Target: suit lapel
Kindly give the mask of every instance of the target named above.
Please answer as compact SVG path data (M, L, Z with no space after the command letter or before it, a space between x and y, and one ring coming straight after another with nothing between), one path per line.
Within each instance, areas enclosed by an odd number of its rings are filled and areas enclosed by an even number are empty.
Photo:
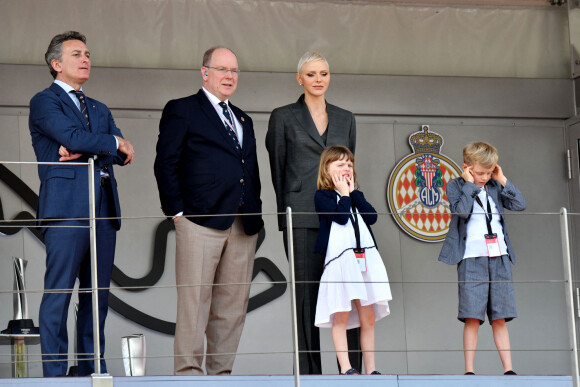
M345 127L344 122L341 122L339 116L335 110L333 105L327 104L328 123L327 132L327 146L336 144L345 145L344 141L344 137L342 137L338 134L346 132L343 130L338 130L338 128Z
M90 130L96 132L100 126L99 123L99 115L97 112L97 110L95 102L90 98L86 97L86 101L89 118L90 126L91 126Z
M198 91L198 99L200 102L200 107L202 111L207 117L213 125L215 130L220 133L220 134L224 139L231 147L234 152L238 152L235 147L234 143L227 133L224 123L221 121L220 117L211 103L205 94L203 90Z
M84 129L88 131L89 127L86 124L86 119L82 114L65 90L57 84L53 83L50 88L61 100L64 104L68 106L72 112L77 118L82 125ZM91 117L89 111L89 119ZM95 105L92 103L91 101L91 105ZM95 116L97 114L92 114Z
M292 106L292 111L294 116L299 123L307 133L311 136L313 140L317 143L323 148L325 148L325 144L323 143L322 138L319 133L313 121L310 113L307 106L304 101L304 95L302 95L297 102L297 103ZM330 125L330 115L329 117L329 127Z
M493 184L489 184L489 193L493 200L499 213L500 217L500 218L503 222L503 206L501 202L500 194L499 183L495 183Z
M241 124L241 128L243 135L242 153L246 154L245 150L247 149L246 144L249 144L249 141L244 141L252 136L250 131L249 122L245 119L244 114L241 109L240 109L235 106L230 102L229 105L233 113L237 120Z

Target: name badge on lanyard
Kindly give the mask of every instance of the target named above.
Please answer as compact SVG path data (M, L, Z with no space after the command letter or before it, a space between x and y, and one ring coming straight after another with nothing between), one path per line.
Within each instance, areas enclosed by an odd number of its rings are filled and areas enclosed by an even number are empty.
M487 247L489 257L497 257L502 255L498 238L497 239L497 234L485 234L485 239Z
M365 272L367 271L366 258L365 249L363 248L355 248L353 250L355 254L359 268L361 272Z
M493 215L491 211L491 206L489 200L489 195L488 190L486 185L486 192L487 212L483 205L483 204L477 195L475 199L480 206L484 211L485 218L488 231L488 233L484 235L488 252L488 257L497 257L502 255L498 237L497 238L497 234L492 232L491 222Z

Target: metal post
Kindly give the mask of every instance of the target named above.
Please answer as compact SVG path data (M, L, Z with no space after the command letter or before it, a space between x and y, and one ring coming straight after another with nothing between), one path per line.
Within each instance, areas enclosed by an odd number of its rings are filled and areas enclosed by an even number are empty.
M26 346L25 337L19 336L11 339L12 349L12 378L24 378L28 377L28 361L27 350Z
M90 240L91 270L92 297L93 315L93 327L94 349L94 370L97 375L101 374L100 357L100 338L98 300L98 287L97 264L96 226L95 193L95 175L94 160L89 157L88 179L89 177L89 208Z
M290 268L291 288L292 321L293 344L294 354L295 387L300 387L300 378L299 355L298 339L297 316L296 299L295 295L296 289L295 268L294 261L293 236L292 219L292 212L291 207L287 207L286 211L287 229L287 237L288 255Z
M563 258L565 283L567 281L567 286L565 290L566 296L566 300L568 311L568 322L569 336L572 347L572 377L574 387L579 387L579 370L578 355L576 333L575 316L573 298L573 287L571 265L571 257L569 245L569 234L567 210L562 207L560 211L560 220Z

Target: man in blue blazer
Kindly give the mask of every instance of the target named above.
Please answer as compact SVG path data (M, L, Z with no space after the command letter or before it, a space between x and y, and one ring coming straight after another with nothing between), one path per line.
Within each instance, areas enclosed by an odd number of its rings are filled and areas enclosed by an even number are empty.
M231 50L223 47L214 47L205 52L201 69L203 87L197 94L167 102L162 114L154 168L163 212L174 220L176 231L177 320L174 347L174 371L176 375L203 375L202 365L204 349L204 336L208 339L206 365L207 374L220 375L231 373L246 314L258 232L263 226L261 214L260 183L254 132L251 118L228 101L236 89L239 74L237 58ZM215 284L219 286L200 286L204 284Z
M117 233L120 227L120 209L116 182L112 165L130 163L134 155L133 146L121 135L107 106L82 94L82 86L89 78L91 66L85 36L74 30L53 37L44 57L55 80L50 87L35 95L30 102L29 128L36 157L39 162L64 162L59 164L39 165L38 171L41 184L39 194L38 217L41 221L47 255L44 283L45 292L41 302L39 317L44 376L64 376L67 372L68 339L67 318L72 289L78 276L80 282L79 289L91 288L90 254L88 220L89 214L88 167L83 165L70 165L65 161L87 162L88 158L95 159L95 203L97 218L110 217L115 219L97 221L98 288L109 288ZM79 307L77 317L77 333L78 375L89 375L94 372L92 301L91 293L79 292ZM108 289L99 292L100 352L103 356L105 350L104 325L108 309ZM54 289L67 289L67 292L46 292ZM101 359L101 372L106 372L105 362Z

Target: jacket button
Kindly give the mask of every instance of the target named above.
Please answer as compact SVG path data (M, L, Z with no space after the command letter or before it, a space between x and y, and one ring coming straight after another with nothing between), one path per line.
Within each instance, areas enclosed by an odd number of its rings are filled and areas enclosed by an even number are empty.
M241 163L244 164L245 162L244 158L243 160L242 158Z
M240 183L244 184L242 183L244 183L244 179L240 179Z
M464 235L463 240L466 240L466 237Z

